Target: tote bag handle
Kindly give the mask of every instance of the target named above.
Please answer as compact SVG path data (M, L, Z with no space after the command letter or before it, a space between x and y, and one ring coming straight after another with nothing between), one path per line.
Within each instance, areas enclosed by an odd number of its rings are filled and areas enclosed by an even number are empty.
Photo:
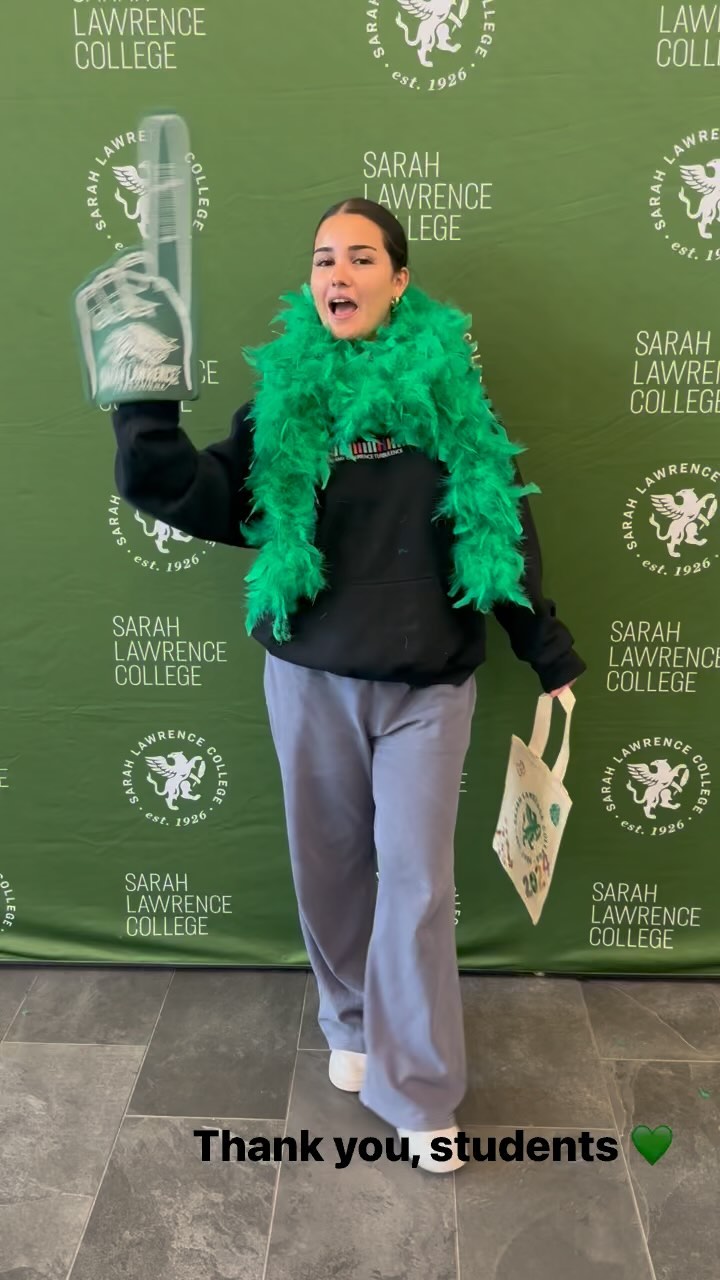
M570 747L570 728L573 710L575 705L575 697L571 689L567 688L555 698L548 694L539 695L532 736L528 745L531 752L542 759L549 739L553 702L558 701L565 712L565 723L564 734L561 749L550 773L562 783L569 763Z

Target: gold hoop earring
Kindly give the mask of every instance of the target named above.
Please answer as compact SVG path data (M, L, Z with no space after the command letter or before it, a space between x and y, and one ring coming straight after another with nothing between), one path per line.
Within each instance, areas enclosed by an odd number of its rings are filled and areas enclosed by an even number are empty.
M400 301L400 297L395 295L391 301L391 310L395 310Z

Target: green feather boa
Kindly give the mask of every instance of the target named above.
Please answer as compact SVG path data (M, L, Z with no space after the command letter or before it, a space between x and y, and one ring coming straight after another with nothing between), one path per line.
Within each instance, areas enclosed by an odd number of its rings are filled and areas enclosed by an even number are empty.
M330 451L334 445L347 458L353 441L389 435L397 445L417 448L446 465L441 498L431 520L448 518L454 526L453 565L449 596L461 594L453 608L469 605L486 614L496 602L509 601L532 608L520 585L524 562L519 546L523 534L518 503L523 496L541 492L536 485L517 485L512 457L525 449L511 442L494 416L471 356L478 345L467 340L472 317L435 300L417 286L409 285L389 321L378 329L374 339L336 339L320 320L308 284L300 292L281 295L289 308L273 318L285 325L285 332L261 347L242 349L247 362L260 373L252 413L254 424L254 457L247 483L253 497L251 513L263 512L253 523L240 525L247 544L261 549L245 580L247 587L247 634L268 614L273 620L273 635L280 644L291 638L290 617L303 597L313 601L326 586L322 553L313 543L316 521L316 486L326 487L331 473Z

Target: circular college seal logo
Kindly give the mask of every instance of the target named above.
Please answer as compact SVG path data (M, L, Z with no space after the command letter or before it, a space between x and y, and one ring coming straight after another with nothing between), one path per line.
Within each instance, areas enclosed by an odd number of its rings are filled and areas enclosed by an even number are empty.
M720 261L720 128L698 130L676 140L662 158L652 177L649 200L650 216L658 233L662 235L674 252L690 261L708 264Z
M536 795L528 790L520 794L515 803L513 814L513 825L516 846L525 862L532 866L547 860L548 835L542 815L542 808Z
M227 788L227 772L221 755L215 746L206 746L205 739L193 733L180 730L162 730L138 741L123 764L123 789L130 804L136 807L147 822L177 829L194 826L204 821L223 803Z
M711 780L709 767L701 755L681 739L669 736L653 736L630 743L614 756L604 771L601 788L601 798L607 812L619 821L624 829L639 835L666 835L685 830L692 819L703 814L710 798Z
M548 832L543 817L543 810L537 796L532 791L524 791L516 799L512 815L513 845L527 865L527 871L521 874L526 898L533 898L547 886L550 874L550 861L548 855ZM511 868L514 864L507 844L499 855L504 866Z
M139 568L171 575L194 568L216 544L197 539L154 517L149 516L135 508L129 508L118 495L111 495L108 508L108 524L116 546L124 550Z
M646 570L665 577L686 578L703 572L714 566L720 555L717 549L718 473L714 468L703 464L686 462L662 467L643 478L626 500L623 513L622 534L626 548Z
M144 244L147 237L149 176L144 170L144 161L140 165L141 173L136 163L138 141L144 141L144 131L135 130L116 136L101 149L101 154L94 157L86 179L86 204L91 221L98 232L103 233L117 252L138 242L138 235ZM195 190L195 202L192 225L193 231L202 231L205 226L209 209L208 187L203 168L191 151L184 159L191 169Z
M371 52L392 82L411 91L439 92L462 84L480 67L490 51L495 33L495 0L377 0L376 4L364 0L362 7L367 41Z
M4 873L0 869L0 934L11 928L15 920L16 911L15 898L10 882Z

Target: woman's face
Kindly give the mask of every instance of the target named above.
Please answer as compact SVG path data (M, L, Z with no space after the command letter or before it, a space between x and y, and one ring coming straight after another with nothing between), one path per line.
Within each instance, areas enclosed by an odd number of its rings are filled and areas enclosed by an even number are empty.
M392 297L399 297L407 286L409 275L407 267L394 273L391 260L384 246L382 232L373 221L357 213L339 213L327 219L319 228L314 247L310 284L317 311L322 322L336 338L373 339L377 328L388 321ZM356 304L355 308L342 307L334 313L329 301L340 294Z

